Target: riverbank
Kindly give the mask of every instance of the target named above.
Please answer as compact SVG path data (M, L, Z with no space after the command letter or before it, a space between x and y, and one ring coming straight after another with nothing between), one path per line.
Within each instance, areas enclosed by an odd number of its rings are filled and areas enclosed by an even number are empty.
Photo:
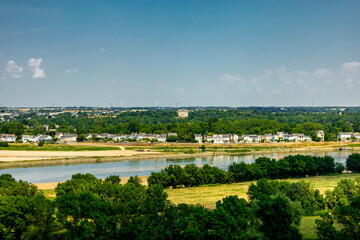
M342 143L334 142L332 143L268 143L246 144L205 144L206 148L204 152L199 148L201 144L178 143L160 144L148 144L144 143L136 144L97 143L90 144L92 146L107 147L112 147L116 146L119 150L87 151L22 151L0 150L0 169L23 167L33 167L90 163L113 162L128 160L136 160L157 159L196 158L224 155L268 154L271 153L292 153L305 154L311 152L322 152L339 151L339 148L350 148L355 152L360 152L360 143ZM79 146L86 146L90 143L84 144L75 144Z

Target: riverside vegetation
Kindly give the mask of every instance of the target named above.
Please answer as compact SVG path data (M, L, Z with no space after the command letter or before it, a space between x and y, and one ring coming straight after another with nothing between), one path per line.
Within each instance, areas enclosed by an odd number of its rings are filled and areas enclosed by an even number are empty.
M322 215L316 222L318 239L358 239L360 234L359 230L360 192L360 179L342 179L332 191L327 191L324 197L306 181L291 183L287 181L277 181L262 178L255 183L251 184L247 192L248 201L236 196L228 196L217 202L214 209L208 209L200 205L182 204L175 205L170 201L162 186L154 183L144 186L138 177L131 177L126 184L121 184L119 176L110 176L104 180L98 179L90 174L76 174L69 180L58 185L55 190L56 198L47 198L33 185L21 180L17 181L8 174L2 174L0 178L0 219L1 239L301 239L302 237L298 227L302 217L308 215ZM355 172L359 172L360 154L352 154L347 160L347 167ZM310 159L301 161L304 156L297 156L299 163L310 161ZM317 162L325 162L325 158ZM330 168L322 172L328 173ZM294 176L299 176L297 172Z

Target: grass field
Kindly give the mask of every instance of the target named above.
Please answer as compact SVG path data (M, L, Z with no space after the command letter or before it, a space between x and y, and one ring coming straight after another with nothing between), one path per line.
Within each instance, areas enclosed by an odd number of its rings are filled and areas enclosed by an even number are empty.
M111 146L100 146L82 145L78 145L56 144L46 144L43 146L37 146L37 144L33 145L34 144L9 144L9 146L7 147L0 147L0 150L24 151L94 151L115 150L120 150L120 148L119 147Z
M242 183L224 184L205 185L197 187L173 189L167 189L168 197L175 204L183 203L190 204L201 204L208 208L214 208L216 203L216 202L229 195L237 195L238 197L247 199L246 193L250 184L255 182L246 182ZM354 179L360 177L360 173L355 173L353 174L346 174L322 176L318 176L306 178L291 179L287 179L287 181L294 182L301 180L305 180L310 182L314 188L319 189L323 193L327 190L332 190L341 179ZM299 227L304 239L316 239L316 227L315 220L321 218L318 216L307 216L303 217ZM55 197L55 193L54 189L44 189L44 194L48 197ZM335 223L335 228L340 229L340 225ZM146 177L142 177L144 183L146 181ZM122 184L126 183L125 178Z
M237 195L238 197L247 199L246 193L250 184L254 182L245 182L243 183L225 184L209 185L190 188L170 189L166 190L169 196L169 199L176 204L183 203L194 204L198 203L208 208L214 208L216 203L216 202L229 195ZM323 193L327 190L332 190L341 179L354 179L360 176L360 172L355 174L347 174L323 176L319 176L306 178L292 179L287 179L287 181L294 182L301 180L305 180L310 182L314 188L319 189ZM316 227L315 220L321 218L318 216L307 216L303 217L299 227L304 239L316 239ZM340 229L342 227L338 224L334 224L336 228Z
M187 188L170 189L166 190L169 196L170 200L177 204L181 203L196 204L198 203L208 208L214 208L217 201L218 201L227 196L232 195L237 195L238 197L247 199L246 193L249 187L252 182L243 182L245 183L222 184L206 185L197 187ZM360 176L360 172L355 174L342 174L338 175L318 176L305 178L291 179L287 179L287 181L293 182L301 180L305 180L310 182L315 189L319 189L322 194L329 189L333 189L341 179L354 179Z

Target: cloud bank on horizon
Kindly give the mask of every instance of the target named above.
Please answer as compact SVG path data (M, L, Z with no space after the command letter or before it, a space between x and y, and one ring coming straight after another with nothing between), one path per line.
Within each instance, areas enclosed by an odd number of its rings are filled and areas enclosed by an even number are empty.
M0 2L0 104L7 106L111 106L228 106L288 106L331 105L360 106L360 30L360 1L354 0L335 1L323 0L307 2L280 0L275 3L267 0L251 1L197 1L185 0L180 3L175 1L146 2L138 0L92 2L86 5L68 0L60 1L45 1L5 0Z
M286 66L270 69L255 77L247 79L243 78L238 74L223 73L219 78L222 82L230 84L237 85L242 92L252 91L262 93L266 91L270 91L274 94L281 94L285 91L303 91L313 93L315 94L321 92L332 94L332 93L336 94L339 89L344 88L350 89L351 88L356 87L360 88L360 62L353 61L355 62L344 62L338 69L332 70L319 68L314 70L313 72L295 70L291 71L287 71Z

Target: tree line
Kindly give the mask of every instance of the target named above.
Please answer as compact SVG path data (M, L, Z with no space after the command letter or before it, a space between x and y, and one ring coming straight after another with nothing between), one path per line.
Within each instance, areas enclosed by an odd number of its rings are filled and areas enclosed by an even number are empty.
M188 164L183 168L178 165L170 165L159 172L152 172L148 179L148 185L159 184L165 188L170 187L174 188L181 187L189 187L207 184L224 183L233 183L257 180L262 178L275 179L279 179L300 177L320 175L324 175L332 173L340 173L346 168L341 164L335 163L334 158L327 156L323 157L304 155L290 155L278 160L265 157L257 158L254 163L248 164L241 162L239 163L235 162L230 164L227 171L214 166L204 165L203 167L199 167L194 164ZM350 162L354 159L355 164L360 164L359 154L351 154L347 160L347 165L349 170L354 171Z

